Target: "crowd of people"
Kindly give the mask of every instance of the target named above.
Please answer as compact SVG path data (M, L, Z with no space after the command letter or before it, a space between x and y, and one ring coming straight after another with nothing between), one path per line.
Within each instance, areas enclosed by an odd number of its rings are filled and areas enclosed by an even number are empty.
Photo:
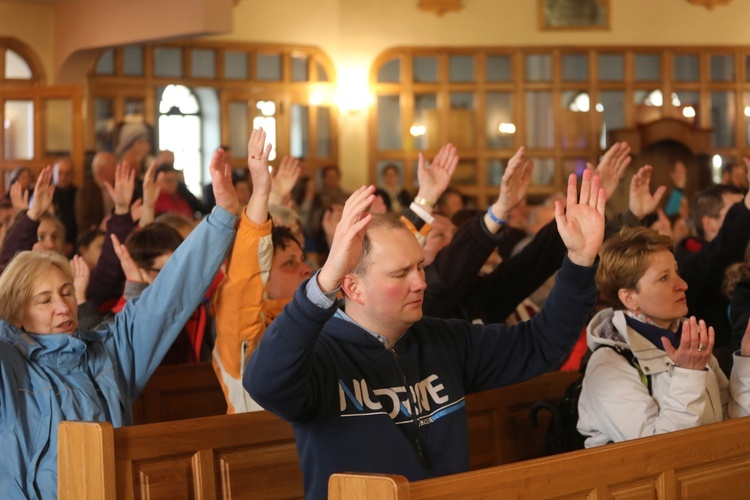
M266 409L293 423L308 498L325 498L329 474L346 470L403 474L409 481L469 470L465 395L522 381L561 368L585 369L578 428L590 447L701 425L750 413L750 199L747 163L726 167L721 183L704 188L688 201L685 192L689 171L679 161L670 169L671 186L651 186L652 166L631 167L630 147L616 142L595 165L569 177L567 192L530 208L526 199L534 163L522 146L507 163L495 201L487 208L471 206L450 181L459 161L457 148L447 143L430 162L420 154L416 170L418 192L406 191L399 166L386 164L380 171L380 185L363 186L350 193L341 187L341 171L333 165L309 173L301 160L285 156L272 168L266 132L254 129L248 141L247 170L233 171L230 152L219 147L210 162L211 181L200 201L186 187L171 152L151 157L146 127L128 123L116 152L97 152L82 187L73 186L73 165L65 157L37 173L23 167L14 172L0 206L0 444L0 491L19 498L45 497L56 492L57 424L63 420L110 421L116 426L132 424L131 406L158 365L211 362L231 413ZM606 204L631 169L627 210L608 214Z

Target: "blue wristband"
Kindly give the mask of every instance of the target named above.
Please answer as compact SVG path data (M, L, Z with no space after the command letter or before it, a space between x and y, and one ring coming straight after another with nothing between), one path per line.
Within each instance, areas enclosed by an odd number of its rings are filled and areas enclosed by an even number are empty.
M491 209L491 205L487 208L487 213L490 219L495 223L499 225L502 225L507 223L507 219L500 219L496 217L493 213Z

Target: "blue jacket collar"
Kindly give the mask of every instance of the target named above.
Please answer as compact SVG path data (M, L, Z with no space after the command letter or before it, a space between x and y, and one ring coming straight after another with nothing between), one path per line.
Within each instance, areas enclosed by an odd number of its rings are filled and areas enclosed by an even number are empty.
M79 338L78 331L75 335L59 334L31 334L6 323L0 329L0 340L11 344L28 360L32 360L44 365L63 367L71 367L76 366L84 355L87 347L85 342Z

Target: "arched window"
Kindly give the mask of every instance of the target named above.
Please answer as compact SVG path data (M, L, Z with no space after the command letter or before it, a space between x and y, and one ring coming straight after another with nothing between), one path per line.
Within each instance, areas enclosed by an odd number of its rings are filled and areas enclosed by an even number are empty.
M175 157L175 168L183 171L186 185L195 195L200 196L202 192L203 178L201 165L202 159L201 122L200 105L198 99L188 87L181 85L168 85L163 91L159 105L158 133L160 150L169 150L173 152Z

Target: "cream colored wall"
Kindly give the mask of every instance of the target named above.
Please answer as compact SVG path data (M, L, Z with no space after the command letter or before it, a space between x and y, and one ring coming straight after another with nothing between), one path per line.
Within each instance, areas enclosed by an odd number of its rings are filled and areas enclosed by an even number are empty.
M326 52L334 62L340 81L346 81L345 88L366 87L370 67L378 54L391 47L407 45L443 46L480 45L494 46L575 45L579 46L666 45L750 45L750 32L745 25L750 16L750 0L734 0L729 6L717 6L712 10L689 4L687 0L611 0L611 31L562 31L540 32L537 27L537 0L464 0L464 9L459 13L448 13L441 17L417 9L418 0L277 0L273 1L241 0L234 9L232 33L216 39L254 42L293 43L317 46ZM0 1L0 36L13 36L30 45L42 60L49 80L52 74L54 21L51 6ZM340 156L345 185L351 189L367 180L367 112L342 116L340 135Z
M54 22L53 9L51 5L41 4L30 4L18 2L0 2L0 36L16 38L29 46L37 55L44 68L47 83L51 82L52 78Z

